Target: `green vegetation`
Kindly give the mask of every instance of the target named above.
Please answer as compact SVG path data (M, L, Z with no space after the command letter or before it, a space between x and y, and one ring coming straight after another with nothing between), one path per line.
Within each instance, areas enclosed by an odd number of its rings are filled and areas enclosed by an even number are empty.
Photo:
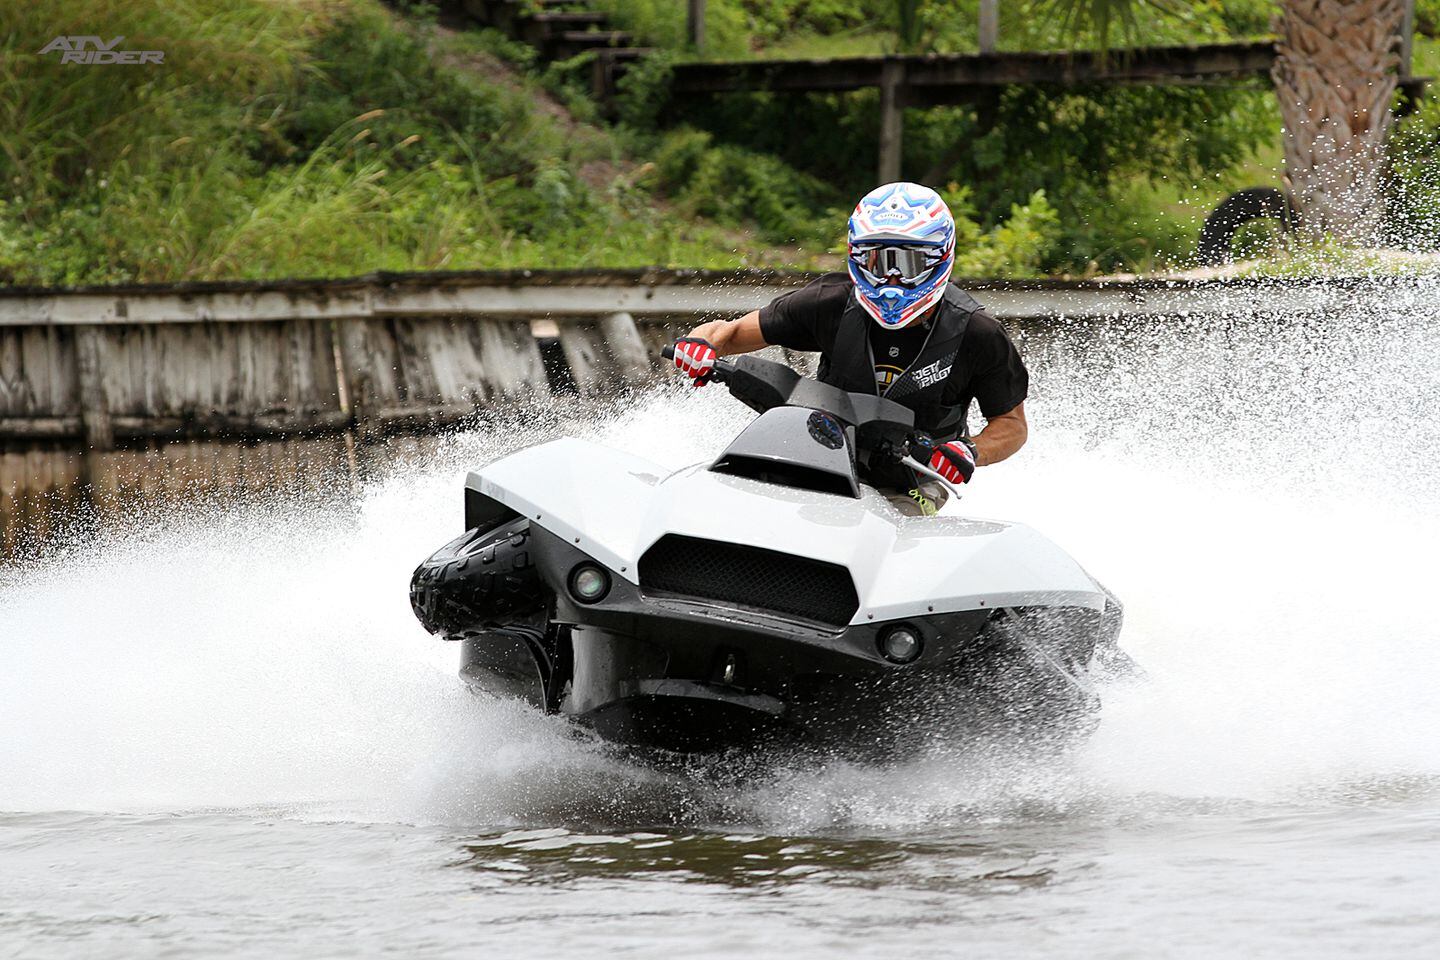
M487 31L452 32L438 28L413 7L403 19L374 0L280 3L273 0L205 0L179 5L123 5L111 0L59 0L42 21L11 4L0 13L0 283L37 284L347 275L376 270L602 266L815 266L837 246L851 197L771 156L694 131L667 133L595 122L595 109L576 88L577 63L536 70L530 50ZM1033 273L1052 234L1054 215L1042 198L1025 196L1007 229L965 224L977 269ZM36 53L58 32L79 33L96 23L113 24L129 49L164 49L164 68L75 66ZM663 76L663 59L648 70Z
M1120 269L1146 271L1189 263L1202 220L1219 201L1237 188L1278 183L1280 119L1269 84L1259 82L1204 88L1172 86L1080 89L1010 88L985 104L906 110L904 176L934 185L962 185L970 199L967 209L991 245L1005 246L999 232L1007 218L1042 193L1052 216L1041 248L1009 261L1008 270L1089 274ZM842 95L736 94L664 106L665 73L653 66L630 84L627 123L637 129L669 127L682 112L686 129L705 131L716 148L732 144L773 156L830 186L838 207L872 187L878 130L878 96L874 90ZM978 0L709 0L707 56L742 57L879 54L903 48L973 51ZM1273 5L1267 0L1201 0L1163 5L1166 12L1134 25L1135 42L1155 44L1240 39L1264 32ZM676 58L695 55L684 47L683 5L651 0L594 0L648 42L656 43ZM1058 49L1068 41L1053 0L1001 4L1001 48ZM1098 41L1098 29L1082 23L1077 28L1083 40Z
M112 0L55 0L41 18L17 4L0 6L0 283L56 283L346 275L378 270L602 266L815 266L834 263L848 209L872 184L878 129L877 95L736 95L683 105L684 123L668 97L668 71L685 50L683 5L667 0L592 0L663 51L625 78L618 121L605 122L586 94L587 60L541 66L530 48L484 30L454 32L437 26L421 3L388 8L376 0L196 0L183 4L135 4ZM1011 89L985 105L907 110L905 174L943 188L960 223L960 273L1018 275L1158 269L1187 263L1202 219L1225 194L1240 187L1279 182L1279 120L1270 91L1260 83L1219 88ZM974 50L977 0L709 0L707 57L858 56L902 49ZM1394 159L1396 230L1408 240L1440 237L1439 109L1429 104L1399 128ZM1190 0L1136 26L1138 43L1189 42L1256 36L1267 30L1271 0ZM125 37L124 48L166 50L165 66L68 66L38 52L55 34L84 33L98 25ZM1052 0L1001 4L1001 49L1055 48L1064 42ZM1416 42L1416 72L1440 74L1440 43L1422 36ZM1440 0L1420 0L1417 17L1422 35L1440 33ZM1242 239L1258 250L1273 242L1259 229Z
M691 218L642 185L615 132L573 121L562 109L536 109L549 101L536 81L519 83L486 52L486 41L404 23L373 0L295 3L260 0L199 0L184 4L122 4L109 0L59 0L41 18L17 4L0 6L0 282L53 283L344 275L379 269L649 265L726 266L813 262L804 248L778 251L742 232ZM85 33L97 23L125 36L124 48L165 50L165 66L68 66L36 53L57 33Z
M707 0L705 59L791 58L875 55L900 51L972 52L976 49L979 0ZM1159 0L1132 29L1138 41L1146 43L1194 43L1267 35L1274 0ZM1067 49L1099 43L1096 25L1086 20L1068 26L1056 12L1067 0L1020 0L1000 4L999 47L1003 50ZM697 54L686 49L685 4L668 0L589 0L593 8L602 9L645 41L689 57ZM1440 0L1421 0L1422 5L1432 1L1440 11Z

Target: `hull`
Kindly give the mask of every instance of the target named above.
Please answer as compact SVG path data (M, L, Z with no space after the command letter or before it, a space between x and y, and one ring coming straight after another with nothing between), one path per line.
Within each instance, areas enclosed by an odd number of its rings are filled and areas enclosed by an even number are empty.
M1093 661L1115 649L1119 605L1063 551L1024 525L959 516L903 518L873 489L851 498L693 468L669 475L645 461L576 440L561 440L515 454L468 478L465 535L436 553L414 576L411 601L427 629L463 643L462 674L471 687L569 716L615 743L691 754L779 741L854 754L892 755L936 740L995 732L1084 732L1098 704L1089 675ZM584 471L555 472L556 463L584 464Z
M1083 731L1097 703L1085 673L1105 630L1100 613L1081 607L976 609L894 621L829 624L747 605L672 593L614 578L602 600L583 604L570 595L566 577L594 559L549 531L532 528L521 546L532 561L545 610L529 622L463 631L462 674L470 685L489 694L522 698L542 709L567 715L609 741L636 747L688 753L710 752L764 743L794 745L854 755L895 755L940 739L999 732ZM898 664L885 658L883 638L898 626L915 631L924 646L913 663Z

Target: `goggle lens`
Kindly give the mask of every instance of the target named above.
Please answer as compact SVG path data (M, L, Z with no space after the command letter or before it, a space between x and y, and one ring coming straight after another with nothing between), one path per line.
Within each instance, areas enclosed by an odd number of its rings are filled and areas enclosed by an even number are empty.
M938 248L888 245L865 245L852 248L851 257L870 282L881 285L896 279L904 285L911 286L922 283L944 256Z

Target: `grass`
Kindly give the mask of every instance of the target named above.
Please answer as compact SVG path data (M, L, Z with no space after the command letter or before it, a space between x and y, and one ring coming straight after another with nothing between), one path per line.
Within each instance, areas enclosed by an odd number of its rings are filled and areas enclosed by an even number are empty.
M38 284L343 275L374 270L660 265L721 267L809 264L828 247L780 249L742 229L695 217L637 183L614 133L535 106L546 95L537 82L480 74L458 62L484 53L471 40L402 21L374 0L197 0L183 5L135 5L106 0L58 0L46 18L30 17L16 4L0 11L0 282ZM56 33L82 33L95 23L113 24L127 48L165 50L163 67L65 67L36 53Z
M576 89L574 64L535 68L526 49L487 31L450 32L421 17L404 18L375 0L200 0L174 5L132 5L113 0L57 0L44 24L10 4L0 13L0 284L56 284L351 275L370 271L538 267L813 267L832 263L850 197L768 155L681 129L672 134L598 123L594 106ZM128 48L165 50L162 67L80 67L37 54L55 32L76 32L93 23L114 24ZM972 255L1002 271L1033 272L1048 226L1046 207L1022 205L1009 228L974 229Z
M797 123L793 103L764 98L726 105L677 127L663 105L664 63L637 73L624 124L604 123L584 91L585 62L539 66L531 49L488 31L451 32L372 0L191 0L183 4L136 4L122 0L53 0L42 19L18 4L0 5L0 283L43 284L346 275L370 271L574 266L809 267L832 264L849 206L868 183L874 141L872 96L807 101L807 123ZM1159 270L1186 265L1204 217L1229 191L1278 182L1280 128L1270 99L1259 93L1210 111L1198 99L1042 97L1010 116L1009 129L980 139L944 181L960 221L965 271L1018 275ZM710 55L743 57L839 56L891 51L900 44L885 14L889 0L710 0ZM1249 36L1263 29L1267 3L1200 0L1182 15L1146 24L1149 43ZM80 67L37 54L54 35L91 32L97 23L125 37L124 48L166 50L164 67ZM907 174L912 176L974 126L973 114L954 107L907 112ZM597 0L649 41L683 54L683 6L666 0ZM976 0L932 1L925 42L937 49L971 49ZM1001 48L1054 48L1060 39L1030 3L1002 4ZM1440 43L1420 36L1415 46L1415 72L1440 75Z

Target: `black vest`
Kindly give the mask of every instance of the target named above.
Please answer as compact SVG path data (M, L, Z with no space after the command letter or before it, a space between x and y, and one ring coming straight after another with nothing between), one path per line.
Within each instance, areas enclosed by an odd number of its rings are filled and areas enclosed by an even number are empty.
M983 308L967 293L951 283L932 314L930 335L909 368L889 386L885 396L915 411L917 428L940 440L952 439L966 431L966 410L942 403L943 389L958 356L961 341L973 314ZM818 373L820 381L850 392L878 394L870 332L874 320L863 310L852 291L841 319L834 344L821 355Z

